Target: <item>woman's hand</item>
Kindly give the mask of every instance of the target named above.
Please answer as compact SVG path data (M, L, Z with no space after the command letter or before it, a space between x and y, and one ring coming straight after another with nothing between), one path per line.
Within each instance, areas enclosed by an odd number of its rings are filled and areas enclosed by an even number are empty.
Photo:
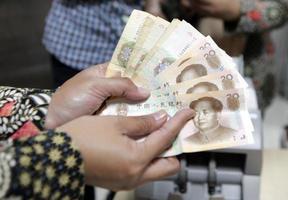
M219 18L227 21L231 21L239 19L240 15L240 0L181 0L181 4L184 9L190 12L197 13L204 16L213 17Z
M129 79L123 78L106 78L104 77L107 66L107 64L102 64L90 68L81 72L63 84L56 92L53 96L50 104L48 110L48 112L45 123L45 127L48 129L53 129L69 121L77 118L84 115L88 115L92 114L99 109L105 100L111 96L123 97L127 99L127 100L138 101L144 100L149 97L149 92L143 89L139 88L135 85Z
M173 174L177 172L179 168L179 161L175 158L157 158L168 148L169 148L181 129L187 121L194 117L194 112L189 109L177 113L174 117L167 121L167 114L163 111L151 115L138 117L94 116L85 116L70 122L58 128L57 131L62 131L69 134L74 142L79 148L84 160L85 176L86 183L88 184L115 190L131 189L139 185L149 181L153 181ZM144 142L138 142L132 138L144 137L147 136Z
M145 11L146 11L150 13L155 16L158 16L164 19L166 19L166 17L162 11L161 6L161 4L163 0L146 0L145 3Z

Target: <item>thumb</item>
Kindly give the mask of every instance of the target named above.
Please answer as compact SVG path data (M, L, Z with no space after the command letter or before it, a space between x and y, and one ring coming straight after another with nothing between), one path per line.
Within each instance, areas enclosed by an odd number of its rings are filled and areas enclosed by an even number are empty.
M167 120L168 115L167 114L164 110L160 110L160 111L149 115L141 116L126 117L118 118L119 125L120 127L121 133L131 138L135 138L136 139L148 135L152 132L160 128Z
M149 135L143 143L141 143L146 152L144 154L146 158L143 159L149 162L164 152L167 148L171 146L176 137L187 122L195 116L195 112L190 109L184 109L184 110L177 112L176 115L166 122L161 128Z
M121 97L127 100L136 101L142 101L146 99L150 96L150 92L144 88L138 87L129 79L127 78L105 78L100 83L100 87L99 85L99 81L95 86L96 88L101 90L101 93L105 96L102 96L106 99L110 97Z

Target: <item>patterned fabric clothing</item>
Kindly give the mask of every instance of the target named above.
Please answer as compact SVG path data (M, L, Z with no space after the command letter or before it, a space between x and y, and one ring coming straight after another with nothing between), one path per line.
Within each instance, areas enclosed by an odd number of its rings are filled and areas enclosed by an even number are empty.
M23 89L7 87L0 87L0 199L35 199L39 200L43 199L82 199L84 190L84 180L83 161L79 152L72 142L70 137L65 133L59 133L51 130L45 131L43 126L48 107L51 97L52 91L33 89Z
M268 31L278 27L284 24L288 19L288 0L240 0L241 4L241 16L239 20L234 22L230 22L226 23L227 30L234 34L243 34L243 33L247 35L247 43L246 48L244 53L246 62L253 62L253 59L260 57L264 61L268 59L269 63L269 58L273 58L275 52L273 44Z
M271 30L281 26L288 20L288 0L241 0L241 16L238 22L231 26L231 24L227 26L228 30L232 31L233 34L243 33L247 35L247 40L246 47L244 51L245 65L245 74L253 78L254 84L258 94L259 104L263 110L270 104L274 96L276 85L275 75L276 71L274 65L275 48L269 32Z
M51 99L52 91L45 90L31 89L25 89L5 87L0 87L0 140L11 138L16 139L23 136L32 136L43 130L43 126L49 103Z
M111 58L114 50L121 35L127 19L133 9L140 9L140 0L136 1L114 0L103 1L97 0L53 0L52 6L46 21L43 43L48 51L64 64L78 70L84 69L92 65L103 63L109 61Z
M273 29L273 28L278 27L284 24L288 19L288 0L241 0L241 16L234 31L234 32L239 33L257 33Z

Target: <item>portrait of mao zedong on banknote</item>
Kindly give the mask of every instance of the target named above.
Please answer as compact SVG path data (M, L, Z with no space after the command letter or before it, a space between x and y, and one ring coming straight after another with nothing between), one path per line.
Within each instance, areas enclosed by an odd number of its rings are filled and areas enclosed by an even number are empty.
M176 79L176 83L180 83L185 81L192 80L197 78L202 77L207 75L207 71L205 67L203 65L199 64L191 64L184 68L181 72L177 77Z
M190 108L196 112L196 116L193 120L195 127L199 130L196 133L186 138L185 137L185 141L189 142L196 144L204 144L225 141L231 139L236 132L236 131L230 128L222 126L220 122L221 113L223 109L223 105L218 99L211 97L203 97L190 103Z

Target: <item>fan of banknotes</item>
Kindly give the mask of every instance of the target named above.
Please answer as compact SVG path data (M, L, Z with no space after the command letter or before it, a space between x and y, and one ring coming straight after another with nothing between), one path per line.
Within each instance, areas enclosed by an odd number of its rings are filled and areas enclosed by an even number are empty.
M171 116L183 108L190 108L196 111L196 117L187 123L172 146L163 156L170 156L184 153L202 151L236 146L253 143L253 126L246 105L245 91L248 85L236 69L235 63L209 36L205 37L187 22L175 19L170 23L165 20L142 11L134 10L131 15L124 30L108 67L106 77L116 76L129 77L136 85L151 90L151 96L147 101L135 104L130 103L123 100L111 100L103 111L101 115L113 115L134 116L148 114L164 109Z

